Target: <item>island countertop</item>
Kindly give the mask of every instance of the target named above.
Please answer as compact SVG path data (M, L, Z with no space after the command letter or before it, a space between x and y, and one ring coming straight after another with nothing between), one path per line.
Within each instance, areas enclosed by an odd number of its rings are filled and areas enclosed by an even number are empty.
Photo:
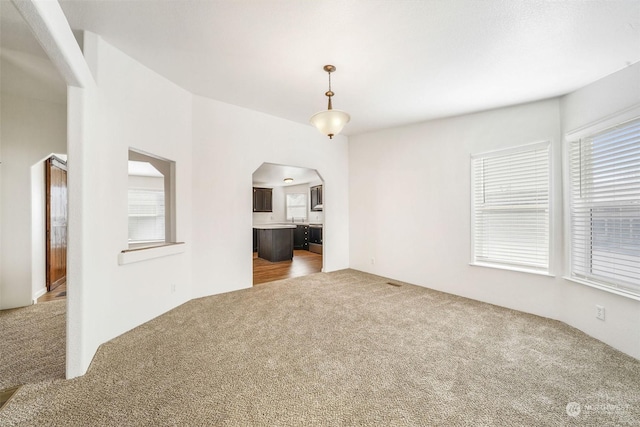
M297 224L257 224L253 225L253 228L258 229L266 230L271 229L282 229L293 228L291 229L297 228Z
M320 223L302 223L272 223L254 224L252 227L255 229L269 229L290 228L295 228L300 225L305 226L322 228L324 224Z

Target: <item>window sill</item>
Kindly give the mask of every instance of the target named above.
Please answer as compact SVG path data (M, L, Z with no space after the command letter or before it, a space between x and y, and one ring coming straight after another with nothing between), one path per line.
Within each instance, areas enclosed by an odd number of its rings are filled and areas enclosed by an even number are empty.
M594 288L621 296L629 298L635 300L640 301L640 295L632 293L628 291L622 290L617 288L611 287L586 280L567 276L563 276L564 279L569 281Z
M485 267L504 270L526 273L534 274L549 277L555 277L555 275L540 270L528 269L524 267L509 266L496 264L482 263L476 262L472 262L468 264L476 267Z
M183 242L178 242L174 243L167 243L160 245L148 247L127 249L118 254L118 265L124 265L147 260L182 253L186 251L186 244Z
M163 241L160 242L156 241L144 241L146 242L142 242L130 243L128 249L123 250L123 252L133 251L143 249L147 249L155 247L164 246L170 244Z

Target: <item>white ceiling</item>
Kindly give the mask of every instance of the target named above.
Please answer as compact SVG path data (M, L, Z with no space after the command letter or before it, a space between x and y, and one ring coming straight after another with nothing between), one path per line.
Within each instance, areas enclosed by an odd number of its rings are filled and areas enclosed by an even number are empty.
M557 96L569 92L640 60L640 0L377 0L153 0L61 0L61 5L73 29L91 30L142 63L194 93L303 123L315 112L326 108L327 75L321 67L328 63L336 65L338 71L333 75L334 107L350 112L352 119L343 132L350 135L383 128ZM2 38L9 37L12 46L19 45L22 32L3 30ZM25 49L35 50L29 43L22 43Z
M159 178L163 178L164 176L161 172L156 169L152 164L148 162L129 160L128 163L128 176L139 176Z
M14 94L59 103L66 103L66 84L47 56L13 4L6 0L0 0L0 90L4 93Z
M46 54L39 44L29 28L25 23L22 17L13 4L7 0L0 0L0 41L2 49L7 49L28 54L42 58L46 58Z
M252 179L253 184L257 186L273 187L288 186L293 186L303 184L314 183L322 181L316 170L307 168L267 163L263 163L253 174ZM294 181L288 184L283 182L283 178L292 178Z
M338 68L333 77L334 107L351 113L352 120L343 133L350 134L551 97L567 93L640 60L640 1L462 0L291 0L113 1L62 0L61 5L73 28L94 31L133 57L191 92L303 123L315 112L326 108L327 75L321 68L330 62Z

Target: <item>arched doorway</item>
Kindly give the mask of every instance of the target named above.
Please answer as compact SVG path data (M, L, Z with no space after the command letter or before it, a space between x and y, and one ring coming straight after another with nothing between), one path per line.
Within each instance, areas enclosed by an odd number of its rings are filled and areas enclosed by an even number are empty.
M324 181L316 170L297 166L264 163L252 174L253 194L253 284L257 285L283 279L304 276L322 271L324 259L323 243L324 221Z

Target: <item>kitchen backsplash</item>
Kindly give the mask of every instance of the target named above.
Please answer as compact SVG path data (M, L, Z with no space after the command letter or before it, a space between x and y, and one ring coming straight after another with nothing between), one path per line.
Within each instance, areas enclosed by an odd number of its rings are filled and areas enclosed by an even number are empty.
M284 213L278 214L274 208L274 212L270 213L253 213L253 224L277 223L290 222L290 220L286 221ZM303 221L297 218L295 222L303 222L315 224L324 224L324 212L308 212L307 220Z

